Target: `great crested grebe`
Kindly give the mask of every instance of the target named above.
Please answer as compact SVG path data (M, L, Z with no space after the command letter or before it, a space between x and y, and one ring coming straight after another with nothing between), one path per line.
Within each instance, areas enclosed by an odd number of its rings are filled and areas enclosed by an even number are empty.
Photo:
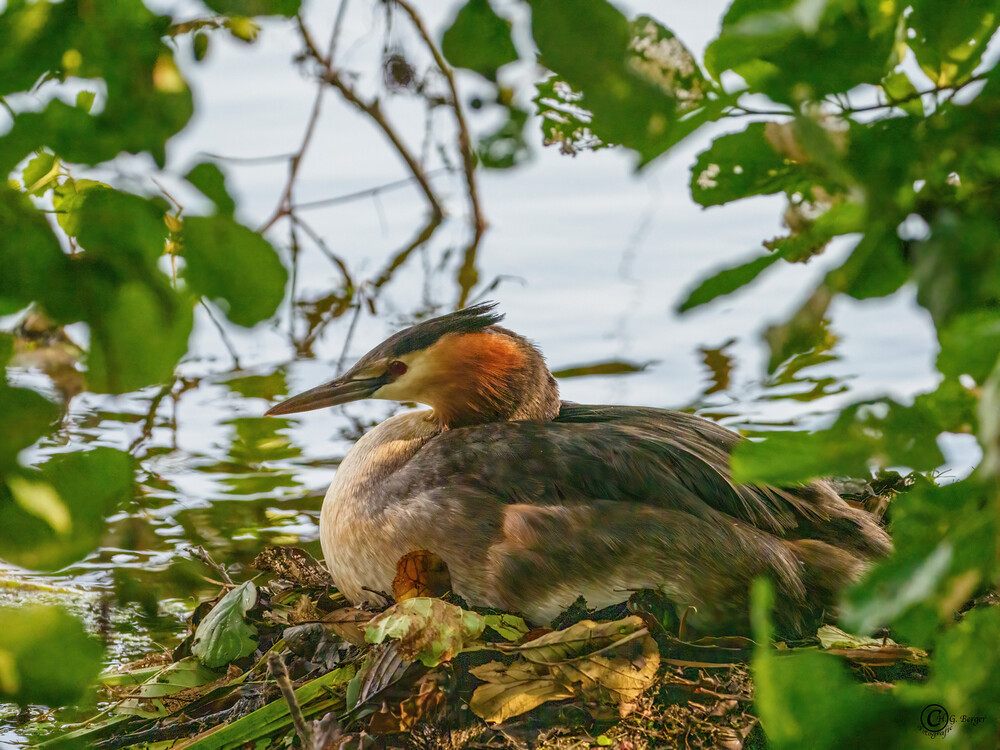
M343 376L273 406L267 415L289 414L369 398L419 402L433 408L396 415L365 434L343 459L323 503L320 522L321 546L334 583L351 602L373 601L376 592L390 592L398 559L412 550L430 550L447 563L454 591L470 604L520 612L532 623L547 623L581 596L595 609L624 601L637 589L658 589L682 611L694 606L691 625L707 631L746 627L749 584L760 575L774 580L778 599L777 623L783 632L800 633L834 604L838 590L891 548L890 539L871 515L846 503L824 480L786 488L731 483L728 454L741 437L701 417L657 408L585 405L564 402L540 352L526 339L496 324L504 318L488 302L419 323L390 337L363 357Z

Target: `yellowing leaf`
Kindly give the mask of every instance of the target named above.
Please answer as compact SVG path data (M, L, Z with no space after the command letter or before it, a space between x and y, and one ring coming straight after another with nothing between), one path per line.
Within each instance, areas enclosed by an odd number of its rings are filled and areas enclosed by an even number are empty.
M72 519L65 504L51 485L43 482L33 482L14 476L7 479L7 485L14 500L25 510L33 515L42 519L59 535L63 535L69 532L72 526Z
M484 617L438 599L424 597L414 597L398 603L373 619L366 629L366 640L370 643L382 643L386 638L399 639L398 653L403 659L412 660L419 659L425 666L432 667L450 659L483 632L485 625Z
M504 638L509 641L515 641L519 640L530 631L529 630L523 619L515 615L507 614L492 614L485 616L485 624Z

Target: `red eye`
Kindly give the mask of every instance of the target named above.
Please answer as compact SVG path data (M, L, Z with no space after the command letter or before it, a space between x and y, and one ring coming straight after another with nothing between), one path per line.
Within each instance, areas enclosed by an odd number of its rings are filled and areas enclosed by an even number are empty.
M388 374L394 378L398 378L407 372L408 368L404 362L398 360L391 362L388 366Z

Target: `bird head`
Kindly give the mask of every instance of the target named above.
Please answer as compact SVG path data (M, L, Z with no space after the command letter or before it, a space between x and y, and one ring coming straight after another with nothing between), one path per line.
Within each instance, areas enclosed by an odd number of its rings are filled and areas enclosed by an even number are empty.
M293 397L269 409L265 415L282 415L342 404L366 398L419 402L432 407L434 415L443 426L450 427L514 419L551 419L558 413L559 403L557 387L538 350L527 340L497 325L504 317L495 311L495 303L483 303L459 311L424 321L393 335L366 354L342 376Z

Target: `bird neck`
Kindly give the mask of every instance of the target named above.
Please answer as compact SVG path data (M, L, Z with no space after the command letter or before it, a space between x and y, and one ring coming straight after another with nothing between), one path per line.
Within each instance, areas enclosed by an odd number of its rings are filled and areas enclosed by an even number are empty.
M446 429L493 422L523 420L550 421L558 414L561 402L556 381L550 373L540 352L526 339L498 326L491 326L482 332L462 335L449 350L454 353L454 361L442 363L449 371L441 381L452 384L432 404L434 418Z

